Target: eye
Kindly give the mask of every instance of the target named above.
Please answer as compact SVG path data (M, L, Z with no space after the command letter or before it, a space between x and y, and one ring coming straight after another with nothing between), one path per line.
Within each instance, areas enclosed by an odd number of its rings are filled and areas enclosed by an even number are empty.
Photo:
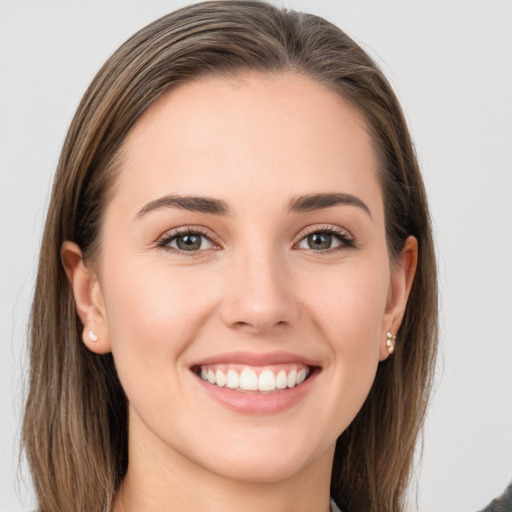
M158 246L180 253L186 252L191 253L211 249L218 248L218 245L211 240L208 236L198 231L186 229L188 230L176 231L166 234L158 244Z
M299 249L306 249L318 252L326 251L334 249L340 249L350 247L354 247L355 244L353 239L346 231L339 228L320 229L316 228L301 239L296 246Z

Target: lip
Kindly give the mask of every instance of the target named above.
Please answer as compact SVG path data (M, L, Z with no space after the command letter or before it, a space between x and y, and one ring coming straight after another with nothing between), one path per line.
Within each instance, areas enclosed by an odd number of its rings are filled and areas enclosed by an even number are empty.
M224 407L241 414L252 415L272 415L286 410L301 402L312 388L321 369L319 363L299 355L285 352L275 352L263 354L240 352L220 354L195 362L190 368L194 380L202 392L206 392L209 397ZM311 373L305 381L295 387L273 392L245 392L215 385L201 379L194 370L200 366L211 364L236 364L257 367L265 367L288 363L302 364L310 367Z
M193 363L191 367L216 364L237 364L251 366L268 366L291 363L301 364L312 367L320 367L318 362L296 354L281 351L268 353L254 353L243 351L236 351L209 357Z

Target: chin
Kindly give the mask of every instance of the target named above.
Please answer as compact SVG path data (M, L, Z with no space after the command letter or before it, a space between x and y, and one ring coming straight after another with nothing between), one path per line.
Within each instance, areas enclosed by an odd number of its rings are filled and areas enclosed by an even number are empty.
M219 443L224 449L218 450L211 445L207 451L207 455L202 451L201 460L197 461L208 471L224 478L249 483L277 483L300 473L322 456L329 456L329 465L332 461L332 455L328 447L315 447L309 439L299 440L291 436L283 436L275 437L255 434L255 442L251 443L247 438L240 438L236 441L230 441L229 444Z
M277 483L288 479L298 474L308 465L308 461L297 458L291 460L279 454L277 456L269 457L260 457L249 460L226 460L207 469L221 477L231 480L247 483L258 483L262 484Z

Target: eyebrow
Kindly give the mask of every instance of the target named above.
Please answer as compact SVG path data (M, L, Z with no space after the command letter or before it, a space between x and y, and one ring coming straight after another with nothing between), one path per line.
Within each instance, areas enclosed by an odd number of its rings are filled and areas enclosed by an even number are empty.
M290 213L295 212L303 212L310 211L341 205L355 206L360 208L368 214L371 219L372 217L369 207L358 197L350 194L340 193L318 193L297 197L292 199L289 204L288 210Z
M137 219L157 209L173 207L200 213L204 213L224 216L230 214L230 210L226 202L221 200L206 197L184 196L172 194L157 199L148 203L140 210L136 216Z
M148 203L137 213L136 218L140 218L152 211L163 208L178 208L195 212L226 216L231 214L230 208L226 202L222 200L207 197L189 196L183 196L171 194L152 201ZM367 205L360 199L356 196L350 194L340 193L317 193L297 197L292 199L289 204L288 209L288 213L297 213L317 210L339 205L357 206L366 212L371 217L371 212Z

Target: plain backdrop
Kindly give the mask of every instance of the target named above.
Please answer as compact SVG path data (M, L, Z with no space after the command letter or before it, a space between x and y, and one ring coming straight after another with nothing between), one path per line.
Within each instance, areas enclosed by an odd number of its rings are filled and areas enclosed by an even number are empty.
M383 69L393 85L406 112L430 196L439 256L441 293L441 351L436 388L425 431L422 462L417 471L419 511L426 512L476 511L501 492L512 477L512 1L503 0L448 0L444 1L394 0L288 0L284 5L322 15L337 24L365 47ZM80 97L102 63L127 37L150 21L186 3L181 1L0 0L0 499L0 510L13 512L35 508L26 465L19 466L19 432L26 374L26 329L41 234L51 181L65 133Z

